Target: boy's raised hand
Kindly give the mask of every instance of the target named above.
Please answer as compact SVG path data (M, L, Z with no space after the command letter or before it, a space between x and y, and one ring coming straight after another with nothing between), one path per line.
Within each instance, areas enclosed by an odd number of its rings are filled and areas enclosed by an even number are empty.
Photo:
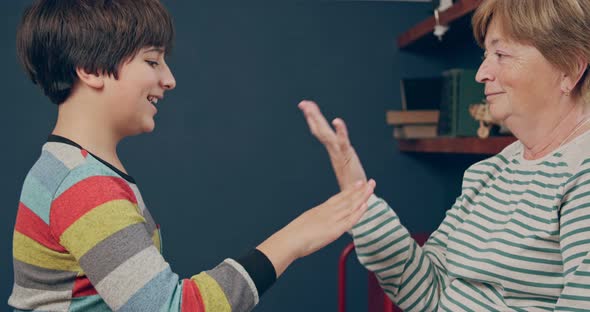
M308 255L322 248L335 240L355 225L367 209L367 202L376 184L372 178L369 182L359 181L347 189L330 198L325 202L305 212L265 241L257 247L261 251L268 257L273 264L278 277L295 260Z
M334 119L332 123L335 129L335 132L325 118L316 103L311 101L301 101L298 106L305 116L308 125L313 135L324 145L328 152L340 189L344 190L351 187L358 180L366 181L366 175L363 167L354 149L350 143L346 126L343 120L339 118Z

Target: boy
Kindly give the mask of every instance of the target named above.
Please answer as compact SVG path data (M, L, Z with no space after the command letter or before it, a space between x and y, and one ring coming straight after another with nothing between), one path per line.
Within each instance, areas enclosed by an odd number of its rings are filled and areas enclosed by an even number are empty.
M227 259L216 267L187 279L179 279L161 255L159 230L144 203L134 180L126 171L116 152L117 143L126 137L153 131L158 102L163 99L165 92L174 89L176 82L165 61L165 54L171 50L174 32L171 17L158 0L39 0L26 10L17 34L18 55L30 77L58 107L57 122L39 158L26 177L20 200L14 234L14 259L15 281L9 304L19 310L62 311L249 311L258 303L259 298L294 260L314 252L337 238L354 224L367 208L366 203L375 185L374 181L359 182L356 188L341 193L303 214L247 254L237 259Z

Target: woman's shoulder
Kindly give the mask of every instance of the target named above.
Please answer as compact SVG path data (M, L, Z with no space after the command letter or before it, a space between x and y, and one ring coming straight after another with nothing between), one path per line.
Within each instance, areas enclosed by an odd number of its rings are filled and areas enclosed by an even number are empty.
M524 147L522 143L518 140L505 147L502 151L495 155L477 162L470 166L465 173L473 172L495 174L502 171L507 167L512 167L513 170L531 170L535 171L542 170L547 170L553 173L559 171L563 173L568 172L571 174L584 169L581 167L586 167L590 168L590 131L587 131L548 155L536 160L527 160L523 158Z
M571 141L564 145L555 153L556 157L561 158L564 163L568 164L570 168L577 170L582 166L589 166L590 162L590 129L577 137Z
M509 164L522 153L522 144L518 139L516 141L507 146L501 151L499 153L477 162L470 166L467 170L480 170L491 167L503 167Z

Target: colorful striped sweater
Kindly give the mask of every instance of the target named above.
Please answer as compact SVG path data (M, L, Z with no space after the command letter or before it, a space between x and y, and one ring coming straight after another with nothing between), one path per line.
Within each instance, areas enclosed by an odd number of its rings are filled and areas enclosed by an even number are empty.
M17 310L54 311L249 311L257 304L259 297L276 279L273 265L261 252L254 250L237 260L227 259L213 269L182 280L172 270L161 254L160 231L146 207L133 178L88 152L70 140L52 135L43 147L41 155L25 179L17 214L13 243L15 281L9 304Z
M473 165L465 172L461 193L440 226L431 236L423 247L419 247L412 239L392 209L382 200L374 196L370 199L368 211L352 231L358 259L367 268L375 273L383 289L394 302L406 311L590 311L590 131L580 136L542 159L532 161L523 159L523 145L517 141L497 155Z

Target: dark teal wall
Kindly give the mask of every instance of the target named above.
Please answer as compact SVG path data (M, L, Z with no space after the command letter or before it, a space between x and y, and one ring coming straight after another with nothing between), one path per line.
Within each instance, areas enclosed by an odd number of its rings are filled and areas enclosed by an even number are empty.
M456 46L427 53L399 52L395 44L397 35L427 15L430 4L374 2L295 2L269 5L260 3L214 4L196 1L164 1L174 16L177 30L176 48L168 60L178 82L177 88L162 100L155 133L128 139L121 144L120 152L127 169L137 180L149 209L162 227L165 255L175 272L185 278L213 266L227 257L238 256L306 210L322 202L338 191L326 153L310 134L295 104L304 98L317 100L329 118L342 117L348 122L351 138L370 176L377 180L377 193L389 201L411 231L422 232L434 230L459 191L462 170L478 158L434 155L411 155L398 153L389 128L385 123L385 110L399 108L399 81L400 77L435 74L451 66L477 66L479 51L472 45L457 51ZM0 114L0 128L3 134L0 185L0 305L4 305L12 287L11 237L21 184L28 169L35 160L55 118L55 109L25 77L15 57L14 37L17 21L27 0L1 2L0 53L3 73L0 77L4 105ZM345 236L329 247L295 263L264 297L257 311L336 311L337 261L340 252L351 238ZM366 310L366 278L355 260L350 260L349 311Z

